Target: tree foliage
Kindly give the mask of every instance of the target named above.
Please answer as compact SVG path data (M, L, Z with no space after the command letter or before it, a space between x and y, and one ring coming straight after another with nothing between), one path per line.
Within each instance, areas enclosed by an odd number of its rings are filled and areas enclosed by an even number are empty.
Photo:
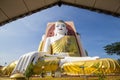
M25 75L28 79L29 80L29 77L31 77L33 73L33 66L34 68L33 63L32 63L30 64L29 64L25 72Z
M104 46L104 50L105 50L107 54L111 55L116 54L116 55L120 55L120 42L117 42Z

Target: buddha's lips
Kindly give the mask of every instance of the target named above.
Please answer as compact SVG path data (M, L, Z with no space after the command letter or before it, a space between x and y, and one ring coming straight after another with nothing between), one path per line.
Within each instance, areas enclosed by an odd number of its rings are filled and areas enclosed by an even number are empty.
M58 30L62 30L64 29L60 29Z

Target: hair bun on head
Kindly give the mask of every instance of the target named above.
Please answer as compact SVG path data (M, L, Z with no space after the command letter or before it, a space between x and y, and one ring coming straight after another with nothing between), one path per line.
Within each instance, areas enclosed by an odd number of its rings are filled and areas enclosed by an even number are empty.
M60 22L65 23L63 20L59 20L56 22Z

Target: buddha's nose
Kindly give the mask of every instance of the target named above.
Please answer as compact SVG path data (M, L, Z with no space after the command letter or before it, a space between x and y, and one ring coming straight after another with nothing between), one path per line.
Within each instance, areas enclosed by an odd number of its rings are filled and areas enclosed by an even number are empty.
M62 29L62 26L60 24L59 29Z

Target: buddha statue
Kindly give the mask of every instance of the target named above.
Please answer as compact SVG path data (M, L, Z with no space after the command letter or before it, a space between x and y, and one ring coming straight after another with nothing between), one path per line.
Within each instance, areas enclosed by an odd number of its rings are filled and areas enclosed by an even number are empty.
M5 74L15 74L16 72L25 73L26 70L29 64L33 62L34 66L33 70L34 74L39 74L43 71L50 72L54 72L58 70L59 68L62 69L65 74L72 75L76 75L83 74L83 69L85 72L85 74L92 74L96 73L100 71L104 71L106 74L119 73L120 73L120 65L116 60L108 58L100 59L98 56L92 57L87 56L82 46L79 35L76 31L76 30L72 22L65 22L61 20L60 21L49 23L45 33L43 36L39 46L38 51L27 53L21 56L18 60L17 62L16 60L14 66L13 64L14 62L9 65L3 69L3 72L8 72ZM11 68L11 70L9 70L7 69ZM44 66L44 70L43 68Z

